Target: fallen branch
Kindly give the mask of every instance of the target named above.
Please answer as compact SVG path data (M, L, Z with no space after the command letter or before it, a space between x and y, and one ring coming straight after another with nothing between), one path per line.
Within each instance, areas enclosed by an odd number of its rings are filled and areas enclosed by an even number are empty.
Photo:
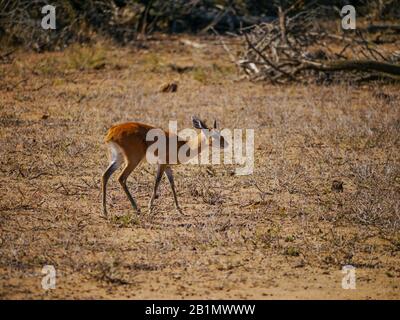
M370 79L400 79L400 61L398 61L396 52L389 52L381 49L360 31L343 33L343 35L332 34L317 24L321 8L309 7L300 12L291 13L290 7L286 10L280 7L278 8L279 16L275 20L248 28L242 30L244 43L242 52L235 62L250 80L267 80L273 83L280 82L321 80L321 73L325 73L330 80L335 73L340 74L340 80L354 80L355 76L366 81ZM297 1L296 5L303 5L303 1ZM329 46L332 42L335 46Z
M400 76L400 65L397 65L383 62L368 60L356 60L334 61L323 61L319 62L311 61L306 61L302 61L302 65L304 69L312 69L320 71L359 71L366 72L375 71L384 73L395 76Z

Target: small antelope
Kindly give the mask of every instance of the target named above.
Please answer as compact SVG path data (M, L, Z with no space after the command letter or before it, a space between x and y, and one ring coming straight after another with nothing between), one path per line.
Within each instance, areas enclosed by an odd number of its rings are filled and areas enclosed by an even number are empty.
M152 129L157 129L156 127L136 122L130 122L111 127L106 134L105 141L109 147L111 157L111 161L108 167L103 174L102 179L102 203L104 216L107 217L106 200L106 191L107 183L112 174L124 163L124 168L118 178L119 181L134 210L140 213L140 210L135 200L130 193L126 184L127 178L138 165L146 156L147 149L154 141L146 141L146 135ZM185 145L189 148L193 157L198 155L201 151L201 146L211 146L213 140L219 143L220 148L225 148L227 144L217 127L216 120L212 129L208 128L205 123L193 115L192 120L193 127L202 131L196 137L187 141L177 141L177 149L172 151L177 155L180 148ZM169 151L169 138L174 136L167 131L164 131L167 145L166 147L167 153L163 159L166 159L165 164L158 164L153 193L148 206L150 212L152 211L154 199L157 197L158 188L164 172L169 180L176 208L181 214L182 212L178 204L173 175L168 155ZM179 160L176 156L175 158L180 165ZM161 157L161 155L156 156Z

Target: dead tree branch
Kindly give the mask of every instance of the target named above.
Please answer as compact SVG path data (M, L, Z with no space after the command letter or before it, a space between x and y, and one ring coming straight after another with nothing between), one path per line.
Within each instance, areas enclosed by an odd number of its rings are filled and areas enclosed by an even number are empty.
M400 65L397 52L392 53L381 49L360 31L352 31L341 34L331 34L317 23L321 8L305 8L292 14L290 8L285 10L279 7L277 19L242 30L243 49L236 63L251 80L266 80L276 83L298 81L307 82L314 79L326 78L330 78L335 75L340 75L340 80L353 78L371 79L382 78L400 80ZM301 5L301 1L296 2Z

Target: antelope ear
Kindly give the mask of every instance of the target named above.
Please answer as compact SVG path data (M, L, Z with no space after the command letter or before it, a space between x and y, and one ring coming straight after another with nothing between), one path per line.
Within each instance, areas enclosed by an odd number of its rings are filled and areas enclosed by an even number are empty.
M201 129L208 129L205 123L197 117L196 116L192 116L192 123L194 128Z
M217 122L218 121L214 120L213 128L216 129L217 129Z

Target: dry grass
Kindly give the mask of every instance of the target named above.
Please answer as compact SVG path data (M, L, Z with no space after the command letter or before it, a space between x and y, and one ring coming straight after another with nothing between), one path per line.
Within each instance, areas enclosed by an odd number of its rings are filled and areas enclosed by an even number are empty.
M73 47L62 53L33 54L19 53L13 63L0 65L1 150L0 203L0 298L345 298L399 298L400 210L400 154L399 150L400 116L398 87L300 86L277 87L236 81L237 76L220 47L211 41L202 49L189 48L172 38L150 44L150 49L135 50L99 44L92 48ZM178 193L185 215L180 215L174 210L171 192L164 179L154 214L136 217L115 179L110 184L109 208L114 217L107 221L101 218L99 183L102 172L107 165L106 151L102 141L106 129L114 123L135 120L167 127L169 120L177 120L181 129L190 125L189 118L192 113L208 119L218 118L224 128L255 128L255 171L252 176L232 176L232 166L177 167L175 173ZM150 165L143 164L129 178L129 187L144 208L150 197L155 171ZM40 269L46 264L53 264L58 271L57 290L42 291ZM357 267L357 290L341 290L341 266L351 264ZM170 81L177 81L177 93L160 93L158 87ZM334 180L343 182L343 192L335 192L331 185Z

